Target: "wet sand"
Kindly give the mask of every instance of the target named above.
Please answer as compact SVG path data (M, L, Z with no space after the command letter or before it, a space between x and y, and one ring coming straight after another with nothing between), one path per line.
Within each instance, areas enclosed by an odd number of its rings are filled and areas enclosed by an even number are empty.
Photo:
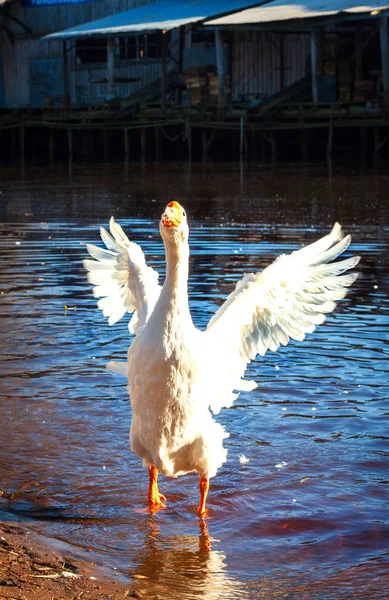
M100 599L143 598L144 594L135 588L118 581L105 577L92 562L88 563L75 560L54 550L47 545L47 541L28 530L28 527L0 522L0 599L37 600Z

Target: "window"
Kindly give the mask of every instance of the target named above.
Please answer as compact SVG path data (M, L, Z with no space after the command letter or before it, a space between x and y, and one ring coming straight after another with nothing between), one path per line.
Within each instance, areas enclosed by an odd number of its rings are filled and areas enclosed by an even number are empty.
M160 59L162 54L162 32L135 35L115 38L115 61L116 65L121 61L141 60L148 59ZM80 65L107 62L107 38L98 37L94 38L76 40L75 49L76 65ZM166 33L167 39L167 43L169 43L169 33Z
M162 54L161 50L162 46L161 42L162 38L162 33L158 32L159 33L143 34L120 38L119 44L120 50L120 59L125 61L129 60L156 59L160 59ZM165 35L169 35L167 32Z
M75 50L76 58L76 64L78 65L88 63L99 63L107 61L107 42L105 38L93 38L89 39L76 40Z

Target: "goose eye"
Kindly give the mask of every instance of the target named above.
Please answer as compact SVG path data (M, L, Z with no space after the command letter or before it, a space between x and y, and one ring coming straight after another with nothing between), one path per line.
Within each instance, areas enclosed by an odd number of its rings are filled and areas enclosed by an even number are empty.
M186 217L184 216L186 216L186 212L184 211L182 211L182 216Z

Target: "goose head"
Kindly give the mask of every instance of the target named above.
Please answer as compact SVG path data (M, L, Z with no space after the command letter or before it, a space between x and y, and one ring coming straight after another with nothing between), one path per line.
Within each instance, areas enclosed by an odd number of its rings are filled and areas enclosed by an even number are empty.
M178 202L172 201L166 206L161 218L160 225L160 233L166 247L174 247L178 248L188 243L189 231L185 210Z

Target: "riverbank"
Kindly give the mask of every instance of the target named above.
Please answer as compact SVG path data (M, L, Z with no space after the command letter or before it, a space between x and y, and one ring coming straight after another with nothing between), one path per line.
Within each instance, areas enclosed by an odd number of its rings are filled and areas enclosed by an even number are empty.
M6 599L29 600L96 600L134 598L144 598L143 594L130 585L110 579L102 575L92 563L77 561L55 551L45 544L44 540L20 524L16 525L0 522L0 600Z

